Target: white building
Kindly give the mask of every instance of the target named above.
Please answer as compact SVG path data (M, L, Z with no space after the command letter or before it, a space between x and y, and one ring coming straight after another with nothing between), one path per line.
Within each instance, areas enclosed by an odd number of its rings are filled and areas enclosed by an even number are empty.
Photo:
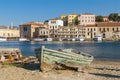
M57 29L61 26L63 26L63 21L57 18L53 18L55 19L51 19L48 21L49 29Z
M83 13L85 14L80 14L78 17L79 22L80 20L80 25L91 25L95 24L95 15L93 14L87 13Z
M50 19L48 22L49 27L50 31L50 37L55 38L57 37L57 33L58 27L59 29L62 25L63 27L63 21L57 18L53 19Z

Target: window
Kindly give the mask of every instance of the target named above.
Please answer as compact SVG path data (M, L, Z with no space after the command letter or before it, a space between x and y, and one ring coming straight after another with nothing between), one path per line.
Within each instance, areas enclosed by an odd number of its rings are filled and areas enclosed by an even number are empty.
M109 32L109 28L107 28L108 33Z
M101 28L98 30L101 31Z
M88 30L89 32L89 27Z
M89 33L88 34L89 36Z
M118 31L119 31L118 27L117 30Z
M103 28L104 33L105 32L105 28Z
M112 30L114 31L114 27Z
M27 27L23 27L23 30L26 31L27 31Z
M52 24L53 22L53 24L57 22L55 21L51 21Z
M91 30L92 32L92 27Z

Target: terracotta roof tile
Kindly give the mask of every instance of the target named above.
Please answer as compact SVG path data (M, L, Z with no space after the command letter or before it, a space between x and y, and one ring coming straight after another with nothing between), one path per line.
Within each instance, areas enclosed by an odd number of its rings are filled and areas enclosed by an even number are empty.
M84 27L115 27L120 26L120 22L99 22L94 25L87 25Z
M37 22L26 22L26 23L19 25L22 26L31 25L42 26L46 26L48 25Z

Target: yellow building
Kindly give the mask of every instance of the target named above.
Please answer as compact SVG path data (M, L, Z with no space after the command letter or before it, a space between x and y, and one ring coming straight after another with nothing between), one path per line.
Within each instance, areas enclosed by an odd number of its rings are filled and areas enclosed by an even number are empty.
M67 15L61 15L59 18L62 20L67 18Z
M35 34L35 29L41 27L49 27L47 25L37 22L26 22L28 23L21 24L20 27L20 37L22 38L26 38L31 40L32 38L36 38L38 35Z
M20 37L19 30L18 28L13 28L9 29L11 28L6 28L2 27L1 29L0 27L0 37L3 37L9 39L19 38Z
M70 25L74 24L76 18L77 19L78 19L78 15L76 14L69 14L67 17L68 21L67 19L68 23L68 25Z
M73 25L75 21L75 19L78 19L78 14L69 14L67 15L61 15L59 18L64 21L64 26L71 25Z
M65 26L69 25L68 24L68 19L67 15L62 15L59 17L62 21L63 20L64 27Z

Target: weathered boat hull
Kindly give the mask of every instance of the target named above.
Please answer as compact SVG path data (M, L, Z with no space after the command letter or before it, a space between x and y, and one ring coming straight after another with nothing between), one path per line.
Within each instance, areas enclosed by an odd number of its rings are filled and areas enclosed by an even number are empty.
M48 49L43 46L40 48L35 50L36 55L38 59L40 62L40 67L41 71L47 71L51 69L52 68L56 67L55 63L56 64L62 64L66 66L73 67L77 68L78 67L81 65L85 64L89 64L93 61L93 57L89 56L88 58L87 56L85 57L81 56L80 54L74 55L76 53L72 54L69 54L69 52L61 51L54 50Z

